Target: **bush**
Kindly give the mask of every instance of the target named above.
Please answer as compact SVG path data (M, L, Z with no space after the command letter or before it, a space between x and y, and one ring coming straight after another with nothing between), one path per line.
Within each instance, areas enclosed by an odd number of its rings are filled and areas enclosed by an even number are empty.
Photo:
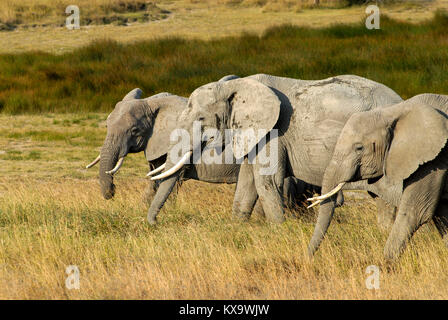
M146 96L165 91L187 97L198 86L218 79L227 74L247 75L261 73L305 79L320 79L340 74L357 74L385 84L405 98L424 92L448 93L448 54L446 39L448 20L446 13L438 12L432 20L420 25L395 21L382 16L380 30L367 30L363 22L352 25L339 25L318 29L286 25L268 29L261 37L250 34L209 41L187 40L176 38L148 41L124 45L111 41L100 41L63 55L54 55L36 52L13 55L0 55L0 113L74 112L108 112L128 92L137 87L142 88Z

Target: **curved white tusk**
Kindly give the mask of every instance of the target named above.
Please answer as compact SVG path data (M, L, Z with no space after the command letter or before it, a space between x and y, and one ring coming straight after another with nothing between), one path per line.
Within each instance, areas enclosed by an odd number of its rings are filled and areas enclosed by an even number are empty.
M92 167L97 164L100 160L100 154L95 160L86 166L86 169L88 169Z
M108 171L105 172L108 174L113 175L119 170L123 163L124 159L124 157L121 157L118 161L116 165L112 170Z
M187 162L190 157L192 153L192 151L189 151L183 156L177 164L168 170L164 172L157 176L151 178L151 180L159 180L167 177L172 175L182 168L185 163Z
M318 205L319 204L324 200L318 200L312 203L312 204L307 207L307 209L311 208Z
M166 163L164 163L164 164L153 170L149 172L146 176L148 177L153 175L165 169L166 165Z
M327 193L323 195L316 197L306 199L309 201L324 200L329 198L340 191L345 184L345 182L341 182L343 183L338 184L334 189Z

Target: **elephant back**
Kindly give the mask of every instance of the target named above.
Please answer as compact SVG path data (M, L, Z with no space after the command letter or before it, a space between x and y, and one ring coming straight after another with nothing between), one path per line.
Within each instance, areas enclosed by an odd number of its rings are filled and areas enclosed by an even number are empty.
M305 85L294 86L288 93L288 96L292 102L296 119L312 125L317 122L324 121L329 119L343 123L347 121L351 115L357 112L362 112L384 107L403 101L401 97L391 89L381 84L371 80L357 76L351 75L342 75L312 82Z

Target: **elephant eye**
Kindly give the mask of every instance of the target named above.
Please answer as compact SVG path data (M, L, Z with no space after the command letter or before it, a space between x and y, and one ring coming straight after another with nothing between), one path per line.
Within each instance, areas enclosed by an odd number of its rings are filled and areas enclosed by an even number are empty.
M202 121L205 120L205 117L202 116L198 118L198 121Z
M354 148L356 152L360 153L361 152L365 149L364 148L362 144L355 144Z
M131 135L136 136L138 135L139 131L138 129L134 127L134 128L131 129Z

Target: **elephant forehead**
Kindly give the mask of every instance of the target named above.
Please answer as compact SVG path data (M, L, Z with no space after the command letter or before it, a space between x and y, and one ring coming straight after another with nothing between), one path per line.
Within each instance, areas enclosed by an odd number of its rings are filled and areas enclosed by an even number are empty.
M357 130L353 126L347 125L346 125L341 133L340 137L341 139L339 140L344 140L344 141L352 143L356 141L353 140L358 140L361 138L362 134L362 133Z
M207 84L197 89L191 94L190 101L193 105L200 105L212 103L217 100L216 93L216 84Z
M124 102L120 102L111 114L109 120L111 125L127 125L131 126L143 116L142 107L140 101L135 100L135 101Z
M132 100L130 101L122 101L118 103L114 111L115 112L117 116L124 116L128 114L132 113L141 106L141 100Z
M378 118L376 112L365 112L352 115L346 124L343 131L343 135L346 136L346 139L353 140L357 140L361 139L366 141L369 140L376 140L386 135L387 131L385 127L382 123Z
M202 109L202 108L216 104L220 98L218 94L221 84L216 82L214 83L208 84L197 89L192 93L189 100L188 107L193 109L198 108Z

